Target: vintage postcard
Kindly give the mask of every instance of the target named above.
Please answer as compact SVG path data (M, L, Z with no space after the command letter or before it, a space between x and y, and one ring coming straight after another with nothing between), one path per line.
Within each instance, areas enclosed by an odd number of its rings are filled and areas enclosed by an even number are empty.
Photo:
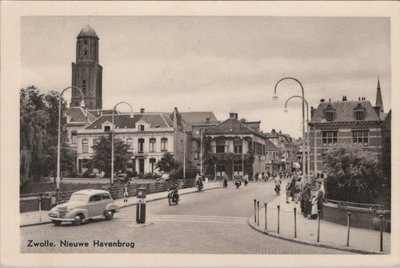
M2 2L1 25L1 264L7 266L202 266L222 267L243 266L399 266L399 198L395 191L399 186L398 124L399 84L399 4L393 2L78 2Z

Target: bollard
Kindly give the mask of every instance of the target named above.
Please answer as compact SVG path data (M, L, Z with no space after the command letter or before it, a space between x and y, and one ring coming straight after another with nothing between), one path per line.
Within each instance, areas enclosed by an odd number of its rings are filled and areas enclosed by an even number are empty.
M41 205L42 197L42 193L39 194L39 200L38 198L39 203L38 201L39 209L39 222L41 222L41 216L42 212Z
M347 246L349 246L350 232L350 222L351 212L348 212L347 215Z
M292 210L294 210L294 237L297 238L297 231L296 216L296 207Z
M259 201L257 201L257 224L259 227Z
M320 213L318 210L317 215L318 226L317 233L317 242L321 241L320 240Z
M267 203L264 203L265 209L265 231L267 231Z
M280 205L278 205L277 208L278 213L277 222L277 232L279 235L280 227Z
M380 252L383 252L383 215L378 216L380 217Z
M254 216L254 221L256 224L256 199L254 199L254 213L255 211Z

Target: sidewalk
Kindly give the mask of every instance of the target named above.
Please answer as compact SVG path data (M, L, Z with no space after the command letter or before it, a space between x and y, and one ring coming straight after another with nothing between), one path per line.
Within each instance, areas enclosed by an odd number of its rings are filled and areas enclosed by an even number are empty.
M380 251L380 232L378 231L350 227L350 235L349 246L346 246L347 240L347 226L337 224L321 220L320 223L320 240L317 242L318 221L304 218L300 211L300 205L293 202L287 204L285 198L285 193L282 191L280 196L267 204L267 228L265 231L265 209L264 202L260 199L259 224L255 223L255 218L254 216L249 219L249 225L254 229L264 234L279 238L304 244L319 246L367 254L382 254ZM383 232L383 254L391 254L390 253L390 233ZM294 210L295 206L297 210L296 213L297 239L294 235ZM277 233L278 219L277 205L280 205L280 217L279 234Z
M30 212L20 213L20 227L24 227L36 225L47 224L51 223L48 217L49 210L42 210L41 213L38 211L34 211ZM146 197L146 201L147 203L167 198L167 192L163 192L148 194ZM121 208L132 206L137 204L137 197L129 197L127 202L123 203L123 199L118 199L114 202ZM221 188L221 182L210 182L204 185L203 191ZM183 195L197 192L197 187L192 187L179 190L179 196Z

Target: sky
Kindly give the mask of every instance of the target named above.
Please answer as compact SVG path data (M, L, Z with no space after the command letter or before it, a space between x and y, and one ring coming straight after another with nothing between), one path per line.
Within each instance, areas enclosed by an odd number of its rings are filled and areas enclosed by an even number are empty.
M22 74L21 87L34 85L45 93L51 90L61 90L71 85L71 63L75 61L76 38L82 28L89 23L99 37L99 60L103 68L103 108L110 109L120 101L128 101L136 112L143 108L150 112L172 112L175 106L180 112L197 111L213 111L219 121L227 119L230 112L236 112L240 118L245 118L249 121L261 121L261 128L265 133L275 129L296 137L301 137L301 99L292 99L288 105L288 113L284 112L285 101L292 95L301 95L301 86L292 80L281 81L277 88L278 101L273 101L275 84L282 78L289 76L297 79L303 84L305 97L310 106L317 107L321 99L337 101L346 95L348 100L355 100L363 96L375 106L377 81L379 76L385 112L390 109L391 86L390 43L390 22L388 18L311 17L235 16L205 17L143 16L94 16L90 17L76 16L36 17L23 17L21 21L21 66ZM120 111L129 111L128 107L118 106ZM63 95L69 102L70 92Z

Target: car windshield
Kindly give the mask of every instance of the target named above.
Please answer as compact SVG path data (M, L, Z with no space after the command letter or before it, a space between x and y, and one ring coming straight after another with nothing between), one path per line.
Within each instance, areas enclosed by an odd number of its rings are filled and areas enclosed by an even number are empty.
M87 202L88 198L88 196L84 194L72 194L69 200L69 202Z

